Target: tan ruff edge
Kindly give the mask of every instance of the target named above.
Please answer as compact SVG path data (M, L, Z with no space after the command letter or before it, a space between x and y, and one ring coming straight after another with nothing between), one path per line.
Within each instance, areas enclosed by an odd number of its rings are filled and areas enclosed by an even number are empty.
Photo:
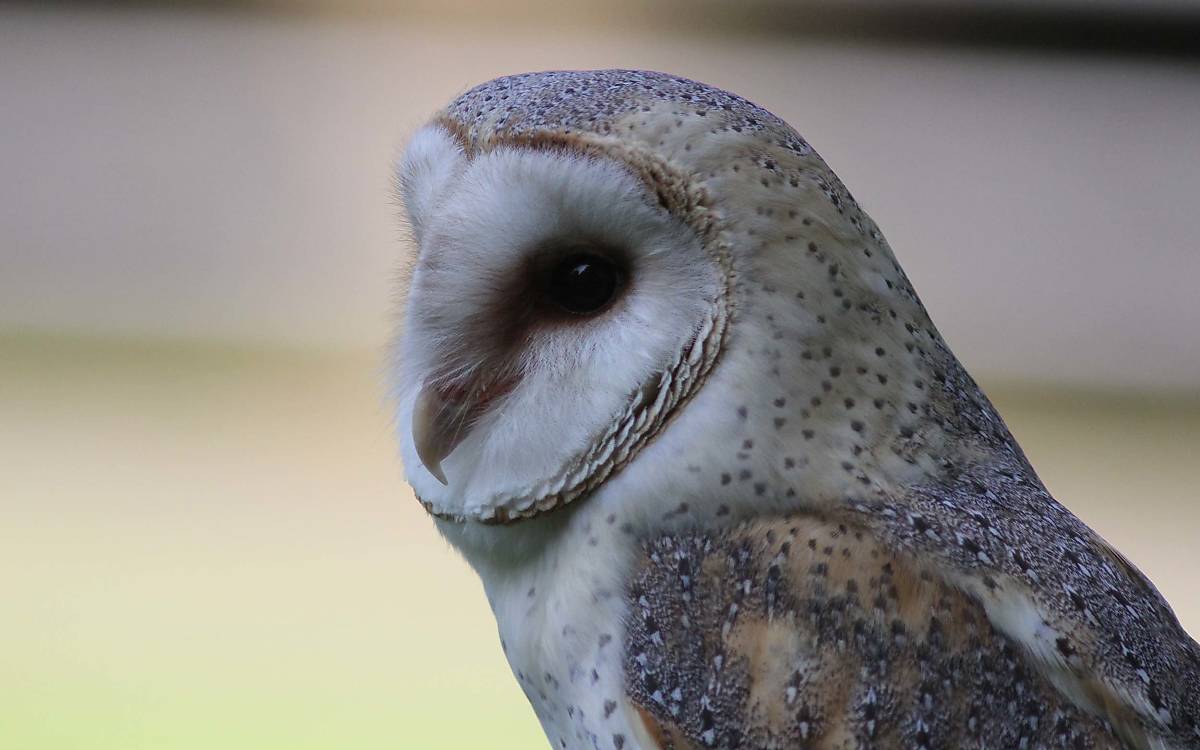
M723 351L732 309L733 270L731 256L705 190L663 160L642 149L587 133L537 133L529 135L498 134L479 143L459 122L443 117L436 122L461 144L467 158L501 147L549 150L611 160L627 168L647 186L662 208L681 220L695 232L704 250L715 260L722 272L720 291L696 337L678 353L673 364L654 381L633 394L620 419L555 477L541 483L539 489L527 496L502 498L491 510L493 515L461 515L435 511L429 501L416 497L429 514L440 519L455 522L474 521L490 525L510 524L538 516L565 506L593 490L628 463L651 440L660 433L677 411L698 392Z

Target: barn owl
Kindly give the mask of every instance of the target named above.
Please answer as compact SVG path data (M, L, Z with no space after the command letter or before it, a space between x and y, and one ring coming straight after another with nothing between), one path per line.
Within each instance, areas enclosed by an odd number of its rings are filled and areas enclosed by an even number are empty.
M485 83L458 97L413 136L397 167L397 182L418 251L409 276L394 371L397 424L408 481L441 532L478 572L497 622L501 645L552 746L585 750L717 748L1200 747L1200 653L1155 587L1132 564L1049 495L992 406L944 343L879 230L813 149L788 124L739 96L665 73L609 70L516 75Z

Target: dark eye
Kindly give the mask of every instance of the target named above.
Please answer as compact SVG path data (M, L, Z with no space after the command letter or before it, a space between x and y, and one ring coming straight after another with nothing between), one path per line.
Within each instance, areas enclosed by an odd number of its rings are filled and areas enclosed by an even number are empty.
M582 315L594 313L608 305L614 297L620 284L622 275L621 271L611 260L595 254L576 254L566 258L552 269L546 294L553 303L570 313Z

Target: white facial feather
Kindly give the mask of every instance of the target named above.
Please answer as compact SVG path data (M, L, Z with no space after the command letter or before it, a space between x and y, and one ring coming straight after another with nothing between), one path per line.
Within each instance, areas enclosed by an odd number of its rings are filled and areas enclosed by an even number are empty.
M424 233L424 220L430 213L440 194L467 163L461 148L443 128L425 127L415 134L404 151L397 169L397 179L415 242L420 243Z
M436 126L420 133L399 168L407 209L421 246L410 295L399 388L398 420L409 477L421 498L441 513L471 516L487 515L489 505L510 497L533 497L567 470L610 427L640 389L653 383L694 336L718 292L718 272L691 230L660 207L637 177L613 161L555 152L498 148L461 165L459 149ZM580 316L544 326L535 321L518 343L499 341L492 328L522 308L511 283L538 253L567 253L578 241L624 250L633 268L627 288L611 308L593 317ZM416 397L431 373L468 380L501 362L515 371L516 386L486 412L444 464L448 485L444 487L421 465L409 429ZM449 168L434 167L438 158L451 162Z

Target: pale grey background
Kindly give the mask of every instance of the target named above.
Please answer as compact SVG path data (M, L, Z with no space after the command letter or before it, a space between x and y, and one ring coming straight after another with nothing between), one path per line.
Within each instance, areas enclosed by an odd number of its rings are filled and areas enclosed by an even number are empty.
M498 74L555 67L643 67L676 72L740 92L792 122L824 156L880 224L946 336L974 371L988 376L1093 385L1200 389L1200 71L1195 57L887 43L745 30L732 34L652 20L541 23L526 17L469 22L455 1L439 16L433 3L406 3L421 12L365 13L208 12L198 9L0 8L0 328L237 340L352 349L376 344L387 335L392 275L405 248L389 192L389 163L408 132L455 92Z

